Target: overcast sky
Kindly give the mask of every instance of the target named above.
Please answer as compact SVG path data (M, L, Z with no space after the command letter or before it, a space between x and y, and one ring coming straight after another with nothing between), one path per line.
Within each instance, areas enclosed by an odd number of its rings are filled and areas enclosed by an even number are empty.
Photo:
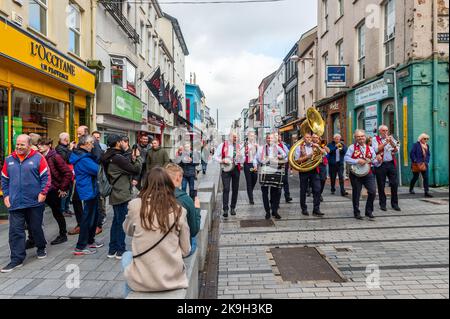
M288 52L303 33L315 26L317 18L316 0L286 0L281 2L267 3L235 4L208 4L196 5L182 4L164 4L174 0L160 0L163 10L178 19L190 53L186 60L186 80L189 81L189 72L195 72L197 76L197 83L205 93L208 105L211 109L211 114L216 118L216 109L219 108L219 122L221 131L227 131L233 120L238 119L243 108L248 106L249 100L258 96L258 87L262 79L278 69ZM184 2L193 0L178 0Z

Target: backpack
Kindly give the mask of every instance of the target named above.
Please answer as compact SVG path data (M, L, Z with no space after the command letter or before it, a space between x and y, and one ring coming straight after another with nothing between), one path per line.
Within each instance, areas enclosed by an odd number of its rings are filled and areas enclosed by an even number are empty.
M97 179L99 188L99 192L101 196L105 198L111 195L113 188L113 187L120 178L121 176L117 177L111 184L110 182L107 175L107 166L106 169L102 163L99 166L99 170L97 175ZM110 162L112 161L111 159Z

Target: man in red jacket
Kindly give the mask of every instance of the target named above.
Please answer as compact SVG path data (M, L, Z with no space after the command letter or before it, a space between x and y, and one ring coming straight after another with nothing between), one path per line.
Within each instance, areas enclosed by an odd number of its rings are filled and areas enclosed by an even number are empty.
M57 238L51 242L51 245L55 245L63 243L67 241L67 235L66 222L64 216L61 212L61 198L65 197L69 191L70 183L72 179L72 172L68 165L62 156L57 153L52 147L53 143L52 139L41 138L38 143L39 152L46 158L50 170L51 178L51 187L47 195L46 203L52 210L53 216L57 222L59 227L59 234Z

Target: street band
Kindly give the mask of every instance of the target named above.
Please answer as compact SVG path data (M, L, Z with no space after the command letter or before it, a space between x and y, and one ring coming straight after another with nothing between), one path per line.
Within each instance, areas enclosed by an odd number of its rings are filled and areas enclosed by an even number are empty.
M240 173L243 168L245 174L247 195L250 205L255 205L253 191L259 179L266 218L282 219L279 211L281 194L284 188L286 204L291 202L288 179L290 170L299 172L300 183L300 199L301 215L310 216L305 199L310 187L313 195L313 206L312 215L318 217L324 216L320 209L328 171L331 181L331 194L336 194L336 179L339 178L340 196L348 196L345 188L344 163L349 168L348 172L352 190L352 201L354 217L359 220L363 219L359 205L363 186L368 191L364 214L370 220L374 220L374 202L378 187L380 210L387 211L385 188L387 179L391 188L391 205L393 210L400 211L398 196L398 178L396 158L400 148L400 143L390 136L388 127L382 124L378 130L378 135L369 140L364 130L357 129L354 133L354 144L347 147L340 134L335 134L329 143L321 138L324 132L325 123L316 109L310 108L307 112L307 118L300 127L301 139L291 147L284 142L280 133L271 133L266 135L266 144L258 145L255 131L249 130L243 144L238 143L238 133L232 132L227 140L218 146L214 158L221 166L221 174L223 186L223 217L227 218L231 207L231 215L235 217L239 188ZM181 154L189 163L193 154ZM231 206L229 200L231 191Z

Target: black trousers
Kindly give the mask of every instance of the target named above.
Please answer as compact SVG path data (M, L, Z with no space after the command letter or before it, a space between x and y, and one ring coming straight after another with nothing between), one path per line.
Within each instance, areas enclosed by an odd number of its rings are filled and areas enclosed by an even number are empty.
M268 215L272 212L272 216L278 214L279 207L280 203L281 193L281 188L275 187L265 186L261 186L263 201L265 210ZM269 197L269 188L270 190L270 200Z
M254 202L254 199L253 192L258 180L258 173L256 172L251 172L250 169L254 168L253 164L248 163L244 163L244 172L246 181L247 193L250 202Z
M350 179L352 187L352 198L354 214L355 216L359 216L361 213L359 207L359 203L361 195L362 188L363 186L367 189L368 193L368 198L366 203L365 212L366 215L371 215L374 210L374 202L376 195L375 176L371 173L364 177L358 177L350 173Z
M339 179L339 183L341 195L345 195L345 189L344 182L345 184L344 175L344 163L342 162L337 162L339 163L329 165L329 173L331 181L331 191L334 193L336 190L336 178L338 175Z
M223 185L223 211L229 211L229 194L231 189L232 193L231 204L231 209L235 209L237 204L238 194L239 189L240 171L237 166L230 172L222 172L221 176Z
M319 167L319 171L320 187L321 185L320 191L320 195L322 195L324 190L327 178L327 169L326 165L322 164L320 164ZM312 186L311 187L312 189Z
M77 187L75 186L72 199L72 202L77 223L77 226L80 226L81 221L83 213L83 204L79 196L77 189Z
M67 233L66 223L65 218L62 212L61 211L61 199L58 195L58 192L53 189L48 192L46 199L46 204L51 208L53 216L57 222L59 229L59 234L64 237Z
M417 182L421 173L422 177L423 177L423 184L425 193L428 193L429 191L429 171L427 167L427 171L419 173L413 173L413 179L411 180L410 187L410 191L414 190L415 185Z
M290 194L289 179L289 166L287 163L285 166L285 174L283 178L283 183L284 195L286 200L290 198Z
M386 193L385 195L386 178L388 178L391 189L391 206L394 207L398 206L398 173L393 161L389 162L385 162L379 167L375 168L375 172L376 178L379 197L379 201L380 207L386 208Z
M320 199L321 183L320 178L318 173L315 169L309 172L299 174L300 180L300 204L303 211L307 210L306 199L307 188L311 184L312 191L314 200L313 199L314 205L314 212L318 212L320 209Z

